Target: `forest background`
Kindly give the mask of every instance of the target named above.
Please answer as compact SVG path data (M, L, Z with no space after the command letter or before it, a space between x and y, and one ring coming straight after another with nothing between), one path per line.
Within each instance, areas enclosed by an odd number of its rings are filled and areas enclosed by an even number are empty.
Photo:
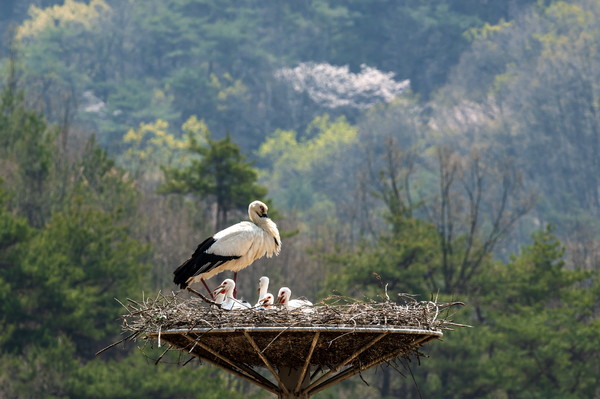
M206 365L155 364L132 345L121 346L96 357L95 352L120 338L120 300L172 292L172 270L188 257L202 238L244 217L250 199L266 199L283 235L281 256L260 261L239 275L239 295L253 302L257 278L268 274L274 291L284 285L316 302L334 293L365 299L406 292L420 299L461 300L467 305L450 318L474 327L448 332L443 341L429 344L421 361L380 368L320 394L317 398L600 398L600 239L600 1L311 0L302 2L206 0L3 0L0 4L0 227L0 398L154 398L269 397L255 388Z

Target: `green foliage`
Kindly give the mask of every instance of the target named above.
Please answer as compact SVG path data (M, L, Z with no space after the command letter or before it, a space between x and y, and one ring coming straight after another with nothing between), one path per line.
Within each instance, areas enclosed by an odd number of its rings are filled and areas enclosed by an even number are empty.
M169 133L169 123L158 118L155 123L141 123L138 129L130 129L123 139L124 143L128 148L119 159L121 165L139 180L160 181L162 174L161 167L175 168L184 166L188 163L187 140L177 138L175 134ZM182 130L188 134L201 139L206 126L202 121L198 121L195 117L191 117L182 127Z
M584 276L579 272L564 269L565 264L563 259L564 249L559 241L552 234L552 228L537 232L533 236L534 242L523 250L522 254L508 265L497 270L498 281L493 285L498 291L493 292L498 296L504 308L514 305L517 306L517 310L523 306L529 307L533 310L541 310L548 305L547 301L552 298L560 300L560 295L566 287L570 287Z
M59 173L47 175L44 180L48 187L61 187L44 199L54 210L41 226L37 226L24 217L18 216L23 199L18 194L20 181L15 178L30 166L15 161L12 152L4 148L0 152L0 164L8 178L0 187L0 324L0 396L24 398L173 397L198 397L200 391L204 397L243 396L237 393L243 388L224 377L222 373L206 367L166 368L149 365L141 354L137 353L106 361L94 358L95 352L118 339L118 318L124 311L115 299L139 295L148 285L150 247L133 236L138 223L138 194L134 183L96 143L92 136L76 159L64 164ZM11 139L9 127L29 138L22 129L32 126L19 116L29 113L36 127L46 127L43 117L30 111L21 102L18 107L3 107L3 138ZM52 160L61 155L56 146L50 145L43 148ZM38 147L33 145L22 149L30 156L37 154ZM191 130L198 128L197 121L191 120L185 127ZM19 143L20 135L14 135L13 148ZM42 135L46 130L41 128L32 130Z
M114 297L123 297L129 292L138 292L145 283L144 272L148 269L144 262L149 249L130 237L127 226L122 224L122 213L103 211L86 202L82 193L73 196L63 211L54 213L45 228L33 234L28 242L21 244L19 255L5 271L1 280L10 282L7 303L5 338L0 343L5 350L20 352L32 341L40 345L51 345L57 334L67 337L75 343L80 355L93 353L95 346L113 337L114 327L112 322L120 313L120 306L114 301Z
M6 189L11 195L2 193L2 207L0 220L2 225L2 267L0 271L0 285L3 299L3 320L5 325L0 346L4 350L21 354L33 341L42 346L51 345L57 335L73 341L80 355L89 355L93 350L92 346L109 338L113 329L110 321L119 315L119 306L112 298L127 294L132 287L138 290L146 283L142 274L147 267L144 263L149 248L132 238L132 230L128 225L136 199L134 188L115 167L114 162L91 140L78 161L61 169L61 173L51 173L56 159L61 155L53 140L54 136L43 116L30 110L10 83L2 93L1 114L5 123L2 128L2 136L8 146L0 151L0 163L6 176ZM14 215L23 215L24 219Z
M350 125L343 117L332 121L328 114L314 119L304 132L298 136L296 132L278 130L262 144L258 151L258 155L262 163L270 172L262 177L271 188L271 194L277 203L283 204L290 209L304 211L311 209L318 204L323 207L325 202L333 202L338 193L333 183L343 174L340 162L344 156L344 152L357 141L358 136L357 127Z
M46 116L51 120L63 120L66 114L72 113L84 91L96 82L106 78L106 70L114 66L109 64L112 58L106 55L105 40L97 37L100 28L111 20L111 10L104 0L93 0L88 3L69 0L61 4L46 8L31 7L29 11L30 18L15 30L16 44L26 67L22 68L22 75L19 80L26 85L30 93L37 91ZM98 62L98 58L104 58L104 62Z
M355 253L329 256L327 260L332 267L328 269L330 273L324 285L324 295L334 292L347 296L374 298L385 301L384 292L386 288L389 292L390 300L395 301L394 294L399 293L409 293L419 295L421 299L428 298L433 288L427 285L423 278L435 274L434 265L439 264L439 251L437 233L434 226L417 219L410 218L404 220L402 228L397 229L395 233L381 237L376 245L365 245L358 249Z
M246 161L246 157L242 154L238 145L234 143L229 135L223 139L219 140L212 139L209 131L204 129L206 145L200 144L192 132L188 133L189 142L187 151L200 158L192 160L190 165L181 169L169 168L164 168L166 182L161 188L161 193L193 194L200 197L212 197L217 205L217 227L223 227L227 221L227 215L230 210L237 209L246 209L249 203L257 199L263 199L267 193L267 189L257 184L257 173L250 162Z
M522 361L512 366L515 379L502 387L513 397L566 397L579 398L592 397L597 387L592 378L600 369L596 366L591 366L600 355L598 348L590 347L584 338L599 333L598 318L594 316L591 304L598 301L598 278L587 272L566 269L562 259L564 249L553 235L551 228L534 234L534 243L525 249L520 257L515 259L503 270L488 300L491 325L499 335L496 341L500 351L506 351L519 357ZM498 370L503 365L508 368L509 359L505 355L499 358Z
M92 351L90 344L112 336L114 329L112 322L120 313L120 307L113 299L125 296L127 292L136 292L142 288L144 281L143 274L147 269L143 262L148 249L127 235L127 227L120 224L118 215L102 212L85 204L82 196L75 196L64 211L53 215L46 229L33 238L23 261L23 285L19 290L22 294L21 306L23 313L22 317L28 320L29 327L21 331L15 338L19 347L26 342L38 340L42 343L59 333L69 336L77 345L79 351L85 350Z
M131 184L115 166L113 161L91 140L79 164L75 166L77 179L64 198L60 209L54 212L46 225L32 237L18 265L19 284L15 291L19 293L21 314L17 323L22 326L23 320L28 320L29 328L22 328L9 344L17 351L31 341L39 340L40 344L49 343L58 332L74 342L80 354L89 354L95 350L94 346L111 338L114 328L111 323L120 313L120 305L113 299L138 291L147 284L148 259L149 248L134 238L130 223L133 217L136 194Z
M106 360L101 357L81 364L76 359L75 346L62 336L50 347L31 346L20 356L5 354L0 355L0 369L7 371L0 376L0 393L4 397L12 397L38 399L71 398L102 398L129 399L154 397L167 398L217 398L228 397L241 399L246 397L261 398L265 394L241 395L237 381L233 381L222 371L192 363L182 367L171 364L156 364L137 350L118 360ZM145 350L149 356L158 357L161 352ZM176 361L175 357L167 355L168 361Z
M47 126L43 117L38 113L28 108L25 104L24 94L16 88L15 73L15 61L11 60L9 66L10 70L6 80L6 86L0 97L0 155L3 165L2 176L15 185L14 203L20 214L27 218L30 224L39 227L43 224L50 211L49 202L44 200L44 196L48 194L48 180L53 172L54 162L53 149L57 131Z
M2 184L0 184L0 318L3 328L0 334L0 343L4 342L10 338L15 332L16 325L11 321L19 317L18 298L13 295L16 283L18 283L18 275L15 271L13 265L18 262L21 255L21 250L26 244L30 233L30 229L26 221L12 214L7 207L9 200L9 195L5 190Z
M73 199L80 195L86 205L113 215L123 223L133 227L136 216L138 203L140 195L135 186L135 182L129 178L127 173L117 166L114 160L108 156L107 151L100 148L93 137L86 144L80 159L73 164L70 178L71 182L67 187L59 205L57 208L61 210L70 205Z
M105 361L99 359L89 362L82 367L76 369L69 380L69 396L75 398L104 398L143 399L151 397L164 398L199 398L215 399L224 397L241 398L246 397L236 391L235 381L232 385L224 373L211 367L203 366L199 367L193 363L182 367L171 364L156 364L138 351L133 351L130 355L118 361L111 360ZM166 363L176 360L174 356L167 355ZM153 351L149 354L158 357L161 352Z
M563 259L564 249L549 228L534 234L533 242L507 264L500 263L479 277L477 284L482 286L481 294L466 301L475 311L471 320L461 319L473 325L473 329L451 332L452 339L432 350L430 362L424 366L427 380L438 381L442 385L432 384L424 387L429 396L440 396L444 390L444 397L477 398L511 397L516 398L587 398L596 395L597 383L594 379L600 370L597 361L600 357L600 349L587 338L598 334L600 326L593 304L600 299L598 275L566 268ZM452 368L457 363L461 364L460 369Z
M174 109L174 100L173 95L168 88L158 87L154 81L146 82L132 79L120 82L111 89L106 101L106 108L103 112L113 116L99 118L93 113L87 115L86 120L95 121L99 124L101 135L101 144L115 154L120 154L124 150L119 145L123 137L124 132L128 132L128 127L134 124L141 124L148 120L177 120L181 114Z
M4 352L0 354L0 367L3 371L0 375L0 396L9 398L39 399L53 399L70 397L69 393L70 377L79 366L78 360L74 357L75 353L74 345L66 337L56 336L53 345L47 347L33 344L24 349L22 353L17 355Z
M23 80L42 100L51 120L61 120L67 114L89 124L97 131L99 142L113 153L121 152L118 144L129 127L160 118L178 126L193 114L203 118L212 130L228 130L236 133L234 139L245 149L256 149L264 134L275 129L302 129L317 115L325 111L303 99L290 97L290 91L281 90L273 76L276 69L312 60L339 66L348 65L354 72L364 64L393 73L400 79L410 79L412 88L425 98L442 84L468 43L463 34L468 29L511 17L514 11L529 4L534 0L519 0L507 5L480 4L473 1L456 3L448 0L391 2L355 0L347 2L324 0L295 4L272 2L254 2L241 5L234 1L148 0L142 4L132 0L117 2L98 0L87 2L71 0L48 8L39 7L45 2L38 1L16 31L26 67ZM91 95L96 101L87 104L85 98Z
M595 377L599 371L600 350L591 337L599 333L600 324L597 314L597 304L600 299L600 280L597 272L567 268L564 259L564 249L553 233L552 228L533 234L533 242L507 263L487 261L466 287L471 296L461 297L469 308L460 312L456 321L473 325L472 329L461 328L448 332L449 338L441 345L431 345L427 352L431 357L414 370L421 391L427 397L468 398L492 398L503 397L526 398L538 397L563 398L579 398L594 397L598 386ZM444 273L438 267L441 255L436 228L416 220L405 218L400 229L393 229L391 234L381 237L375 246L366 245L355 252L328 257L329 275L325 283L324 297L332 292L357 297L395 301L397 293L416 293L422 299L440 295L439 300L451 299L446 292L432 291L431 279ZM400 382L388 389L400 396L407 396L412 390L409 384Z
M491 146L500 146L502 153L515 153L518 166L528 178L530 185L535 184L543 201L540 211L546 219L562 229L580 230L583 218L594 224L597 217L600 201L595 188L598 184L595 162L598 149L598 79L598 71L593 67L598 61L598 19L600 8L595 1L579 0L574 2L539 2L537 7L513 20L481 29L470 50L466 52L453 80L455 87L460 86L462 101L482 101L498 109L494 119L500 120L502 128L491 140Z
M576 244L588 255L598 252L589 244L569 241L570 254L549 229L535 233L529 246L505 261L494 261L488 248L506 232L500 229L490 240L474 227L497 223L491 212L474 213L468 198L504 198L491 182L476 188L468 183L483 177L469 172L484 170L506 154L516 157L515 166L525 172L527 187L538 187L544 197L537 218L576 228L587 223L596 227L598 211L598 23L600 12L597 0L539 1L531 12L515 15L535 0L489 1L410 0L402 2L369 1L253 2L194 0L67 1L50 8L34 8L17 32L22 65L12 64L0 100L0 175L5 182L0 197L0 397L241 397L245 387L211 368L154 367L139 353L89 361L94 351L114 340L120 308L114 299L137 295L147 284L149 248L136 237L145 236L143 221L156 215L139 206L141 177L158 184L161 164L168 180L163 189L218 203L220 225L226 224L227 212L267 194L243 153L257 147L262 179L279 205L298 214L297 228L310 236L294 243L297 252L289 252L290 270L298 266L297 256L303 247L328 260L324 296L333 290L356 297L384 298L385 286L392 301L399 292L415 293L423 300L439 293L441 301L458 291L469 307L456 318L475 327L447 332L447 338L423 349L432 356L413 369L424 397L469 398L588 398L598 396L600 282L597 265L590 262L582 272L572 259ZM425 107L415 104L384 119L376 108L355 128L355 113L339 119L339 109L319 118L325 111L281 88L273 78L274 70L308 60L348 66L354 71L363 63L411 80L412 89L424 99L439 88L456 62L460 63L443 93L452 93ZM398 187L406 175L401 162L380 173L382 147L427 147L448 137L463 144L448 166L447 192L466 191L435 208L436 178L419 172L419 209L408 199L408 187ZM69 125L72 120L97 130L99 143L118 155L124 171L92 139L80 153L78 126ZM418 398L411 381L395 379L379 396ZM493 149L472 169L457 173L471 144ZM381 126L399 141L382 140L383 134L373 134L373 159L356 150ZM64 148L56 148L58 130L48 125L44 116L25 105L32 103L52 120L61 121ZM156 205L164 219L154 218L173 229L154 232L157 237L181 229ZM342 236L379 238L338 247ZM236 136L214 141L208 130L233 132ZM187 142L168 128L179 125L189 136ZM420 219L441 209L440 223ZM369 177L354 164L373 162ZM498 173L491 178L503 184L513 183ZM417 155L417 164L433 154L426 150ZM505 202L484 201L483 207L505 206ZM19 83L30 90L28 97L18 90ZM56 4L50 0L39 0L36 5Z

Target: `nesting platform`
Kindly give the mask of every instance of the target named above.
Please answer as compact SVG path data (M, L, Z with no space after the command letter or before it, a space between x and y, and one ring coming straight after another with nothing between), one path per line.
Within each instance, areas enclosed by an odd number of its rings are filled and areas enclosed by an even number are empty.
M123 329L132 333L130 339L142 338L170 346L227 371L283 398L305 398L372 367L395 359L420 356L419 348L429 342L443 336L443 331L457 325L440 317L441 312L460 303L440 304L429 301L420 303L408 297L405 304L368 302L324 304L313 307L310 311L277 309L223 310L194 298L184 298L174 294L168 297L162 296L140 302L129 300L127 306L129 314L123 316Z

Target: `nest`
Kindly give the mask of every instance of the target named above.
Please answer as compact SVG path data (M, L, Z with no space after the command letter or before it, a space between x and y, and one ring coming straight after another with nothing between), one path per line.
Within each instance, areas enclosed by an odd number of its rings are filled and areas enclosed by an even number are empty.
M334 297L312 307L310 311L292 310L276 307L267 309L223 310L216 306L207 304L207 299L185 298L176 294L166 296L160 294L154 299L145 299L140 302L129 299L126 307L129 313L123 316L123 330L133 333L127 338L132 339L140 336L161 339L179 347L185 347L198 342L203 344L226 357L241 360L246 364L264 366L264 362L253 348L249 348L247 333L251 333L258 347L275 364L289 366L302 365L306 359L307 350L311 345L312 333L320 332L320 346L313 350L312 363L318 365L335 366L344 355L364 346L381 336L379 345L374 346L360 360L364 363L383 356L393 350L405 348L398 356L418 355L418 346L413 345L415 339L424 336L438 338L443 335L442 331L459 325L439 316L447 310L462 303L457 302L440 304L433 301L417 301L409 296L402 296L403 303L383 302L357 302L347 298ZM339 339L343 335L348 339Z
M129 312L122 316L123 330L130 333L124 340L145 339L149 342L167 343L169 349L176 349L232 373L276 394L311 395L378 364L421 355L419 348L428 342L443 336L443 331L462 325L448 320L449 310L462 302L440 303L433 301L418 301L407 295L399 296L401 303L368 301L361 302L341 297L332 297L307 310L299 309L293 310L277 307L267 309L223 310L193 290L189 289L201 298L188 298L173 293L167 296L159 294L154 298L145 298L141 302L129 299L124 306ZM264 375L265 368L272 374L271 380ZM287 372L287 377L281 375Z
M160 293L155 299L147 298L140 302L129 299L127 305L122 305L128 310L128 314L123 315L123 329L138 334L151 333L163 330L185 328L240 328L262 326L277 327L306 326L366 327L373 326L406 327L433 331L449 329L457 324L438 316L446 310L462 302L440 303L432 301L418 301L407 295L401 297L403 304L398 304L390 301L382 302L361 302L338 296L329 298L306 311L300 309L290 310L277 306L268 309L256 308L241 310L223 310L214 305L210 306L210 302L204 298L186 298L174 293L167 297Z

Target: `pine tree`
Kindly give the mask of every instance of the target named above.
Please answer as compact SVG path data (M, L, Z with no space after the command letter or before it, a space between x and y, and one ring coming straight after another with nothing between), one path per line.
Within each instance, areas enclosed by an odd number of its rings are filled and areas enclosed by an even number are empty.
M224 227L228 220L228 212L234 209L244 209L252 200L263 199L267 193L266 188L256 183L258 176L257 172L242 154L238 145L232 141L229 135L220 140L211 139L209 130L205 130L206 145L199 144L190 134L189 143L189 152L200 156L187 167L179 169L163 169L167 180L165 184L161 186L160 192L167 193L192 194L200 198L213 198L217 206L217 216L216 229Z

